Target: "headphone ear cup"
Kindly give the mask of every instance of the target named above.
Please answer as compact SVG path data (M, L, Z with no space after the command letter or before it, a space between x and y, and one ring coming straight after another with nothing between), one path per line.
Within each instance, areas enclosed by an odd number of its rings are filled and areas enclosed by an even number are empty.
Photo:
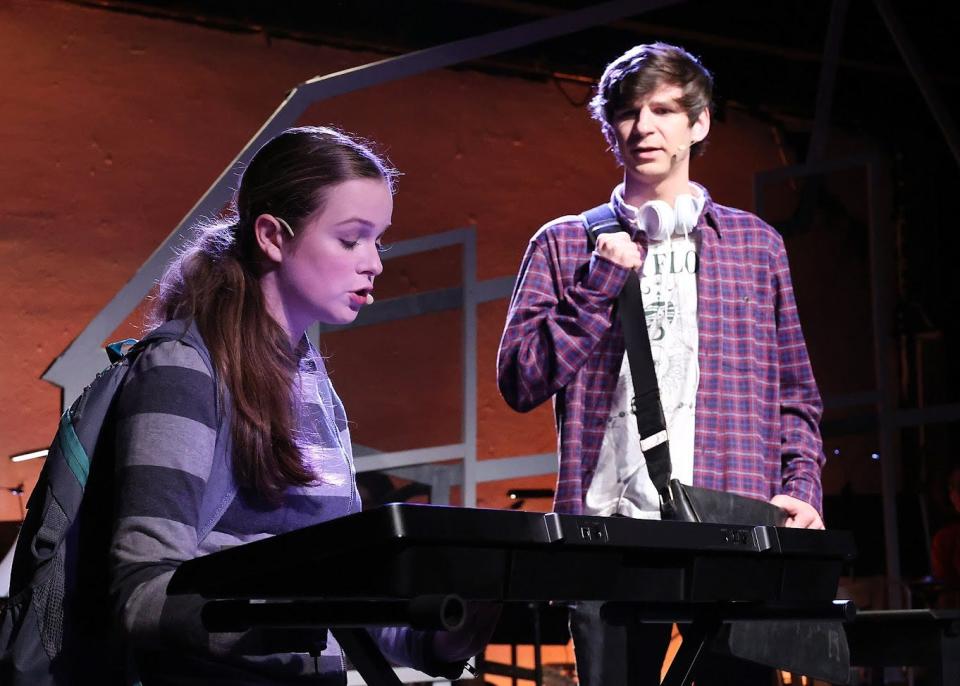
M650 240L655 241L665 240L674 230L676 219L674 210L667 202L660 200L651 200L644 204L640 209L638 213L641 227L647 235Z
M677 196L675 203L676 225L675 230L688 232L694 229L699 218L699 213L696 202L692 195L686 194L682 194Z

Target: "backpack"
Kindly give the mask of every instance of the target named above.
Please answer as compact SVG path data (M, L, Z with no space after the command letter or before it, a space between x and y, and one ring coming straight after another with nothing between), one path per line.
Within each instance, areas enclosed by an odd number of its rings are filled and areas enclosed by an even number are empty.
M112 409L132 362L143 349L156 342L179 340L198 351L211 372L215 371L208 351L195 326L176 319L163 325L138 342L130 338L107 347L112 365L101 371L61 418L38 482L30 498L15 550L8 603L0 616L0 683L4 686L48 686L89 682L123 684L130 669L119 642L111 628L114 616L109 595L108 553L113 524L114 440ZM211 531L237 492L230 464L230 414L224 411L218 424L214 465L201 504L198 535L200 541ZM229 402L220 402L220 407L229 408Z

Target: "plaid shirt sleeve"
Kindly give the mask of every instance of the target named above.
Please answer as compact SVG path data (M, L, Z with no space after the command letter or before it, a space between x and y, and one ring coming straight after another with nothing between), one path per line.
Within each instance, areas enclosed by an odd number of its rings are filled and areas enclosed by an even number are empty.
M498 354L498 384L502 395L510 406L522 412L533 409L570 383L611 325L615 301L626 280L629 270L595 254L589 257L584 226L578 220L546 225L533 237L524 256L511 300Z
M821 469L825 461L819 425L822 414L822 403L808 355L797 311L786 252L781 238L777 244L772 266L772 276L776 301L778 353L779 357L782 479L782 493L809 503L822 513Z

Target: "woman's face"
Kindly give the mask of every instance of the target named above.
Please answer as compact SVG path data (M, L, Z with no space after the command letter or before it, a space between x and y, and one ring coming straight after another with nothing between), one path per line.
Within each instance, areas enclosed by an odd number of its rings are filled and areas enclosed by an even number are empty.
M373 290L374 279L383 269L379 253L381 237L392 221L393 199L387 183L381 179L360 178L346 181L329 188L324 206L310 215L295 230L295 240L281 230L276 252L266 251L276 267L262 283L272 313L295 341L316 320L326 324L347 324L353 321Z

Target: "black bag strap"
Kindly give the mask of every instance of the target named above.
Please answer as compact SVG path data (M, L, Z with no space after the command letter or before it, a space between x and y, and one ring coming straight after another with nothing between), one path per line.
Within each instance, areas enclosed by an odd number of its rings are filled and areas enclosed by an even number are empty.
M672 468L664 416L646 322L639 275L632 269L618 297L618 311L630 366L635 395L635 413L641 445L651 480L661 495L667 497ZM626 230L621 225L611 205L607 203L583 212L582 217L586 228L590 247L594 249L598 235Z

